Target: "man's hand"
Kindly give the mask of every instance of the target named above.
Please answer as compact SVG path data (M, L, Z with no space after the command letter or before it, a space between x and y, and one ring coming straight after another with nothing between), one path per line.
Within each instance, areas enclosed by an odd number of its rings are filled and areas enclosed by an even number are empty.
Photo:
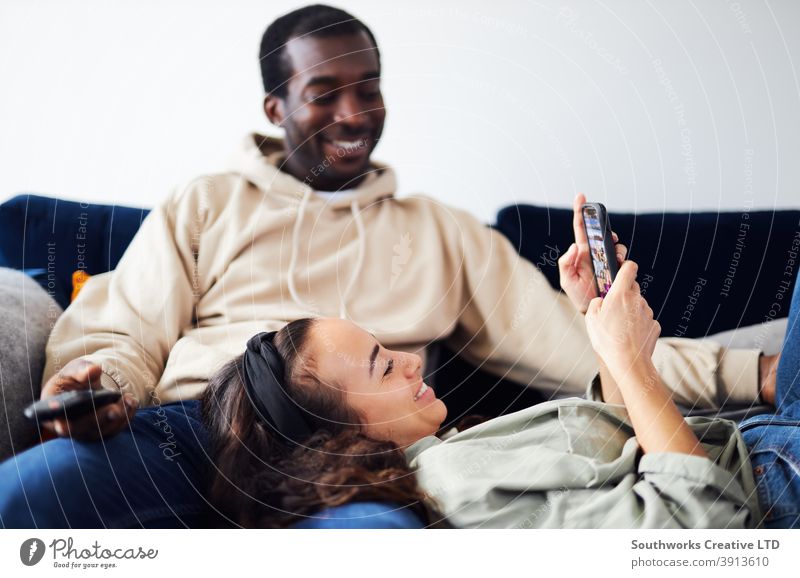
M584 194L580 193L575 197L573 208L573 225L575 242L558 260L561 286L575 307L582 313L586 313L591 300L598 296L594 272L590 254L590 249L583 222L582 206L586 201ZM612 231L612 239L615 245L618 264L622 265L627 254L627 247L619 243L619 237Z
M99 408L96 413L91 413L74 420L59 418L42 424L44 428L54 432L59 436L86 441L96 440L113 436L123 430L134 416L139 403L133 395L126 393L115 403ZM69 363L46 383L42 390L41 400L69 391L87 389L102 389L100 383L101 367L82 359L75 359Z
M776 355L762 355L759 360L759 388L761 400L766 403L776 406L776 384L777 370L780 358L780 354Z

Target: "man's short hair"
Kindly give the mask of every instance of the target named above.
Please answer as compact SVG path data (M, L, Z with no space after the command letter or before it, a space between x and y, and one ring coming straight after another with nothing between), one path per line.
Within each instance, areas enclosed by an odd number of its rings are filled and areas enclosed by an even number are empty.
M268 26L262 38L260 49L260 64L264 88L266 92L282 98L286 96L286 86L293 71L285 52L285 46L288 41L297 37L330 37L357 34L364 31L374 46L380 68L380 55L374 35L365 24L347 12L330 6L318 4L300 8L277 19Z

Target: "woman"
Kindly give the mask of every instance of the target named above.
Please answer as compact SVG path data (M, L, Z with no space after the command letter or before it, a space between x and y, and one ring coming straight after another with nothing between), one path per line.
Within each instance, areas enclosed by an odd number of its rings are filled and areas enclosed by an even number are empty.
M786 346L795 356L784 354L778 378L779 415L744 422L745 440L731 421L707 418L682 418L650 360L660 329L636 284L636 264L626 262L605 299L593 299L586 314L587 329L600 362L600 375L589 388L589 398L551 401L485 422L445 438L435 437L446 415L445 405L421 379L421 360L417 355L384 349L371 334L346 320L324 318L295 320L279 332L254 336L245 353L216 374L202 402L218 469L209 495L224 517L242 526L285 526L324 507L355 501L384 500L413 509L431 524L443 515L452 526L465 527L755 527L762 524L762 512L768 513L763 525L785 528L798 525L797 479L781 479L798 464L780 460L775 453L788 444L800 446L797 393L788 388L797 373L800 332L797 322L800 290L796 290ZM748 452L754 457L757 485Z

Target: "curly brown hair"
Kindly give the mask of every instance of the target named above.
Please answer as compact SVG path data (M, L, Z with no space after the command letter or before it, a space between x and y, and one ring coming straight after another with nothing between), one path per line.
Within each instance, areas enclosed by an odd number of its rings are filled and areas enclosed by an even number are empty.
M217 516L215 523L244 527L286 527L325 508L360 501L384 501L412 510L428 525L441 525L441 518L426 495L422 492L402 450L393 442L373 439L363 434L360 416L345 403L344 393L338 388L325 385L316 377L312 360L304 355L315 320L307 318L291 322L277 333L274 343L285 364L285 386L287 394L305 410L315 433L300 445L287 445L260 421L244 387L244 355L240 355L225 365L212 377L201 401L203 419L208 430L211 452L215 467L207 494Z

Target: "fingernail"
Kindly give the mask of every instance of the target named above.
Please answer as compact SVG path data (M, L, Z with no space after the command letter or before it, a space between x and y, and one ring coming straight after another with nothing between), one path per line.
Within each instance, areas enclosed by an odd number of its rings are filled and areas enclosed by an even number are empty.
M118 420L120 416L119 413L115 410L111 410L107 415L108 419L112 421Z
M135 397L126 395L124 399L124 401L125 405L129 408L134 408L138 407L138 401Z
M54 428L57 433L60 437L64 435L64 431L62 426L60 422L54 422Z

